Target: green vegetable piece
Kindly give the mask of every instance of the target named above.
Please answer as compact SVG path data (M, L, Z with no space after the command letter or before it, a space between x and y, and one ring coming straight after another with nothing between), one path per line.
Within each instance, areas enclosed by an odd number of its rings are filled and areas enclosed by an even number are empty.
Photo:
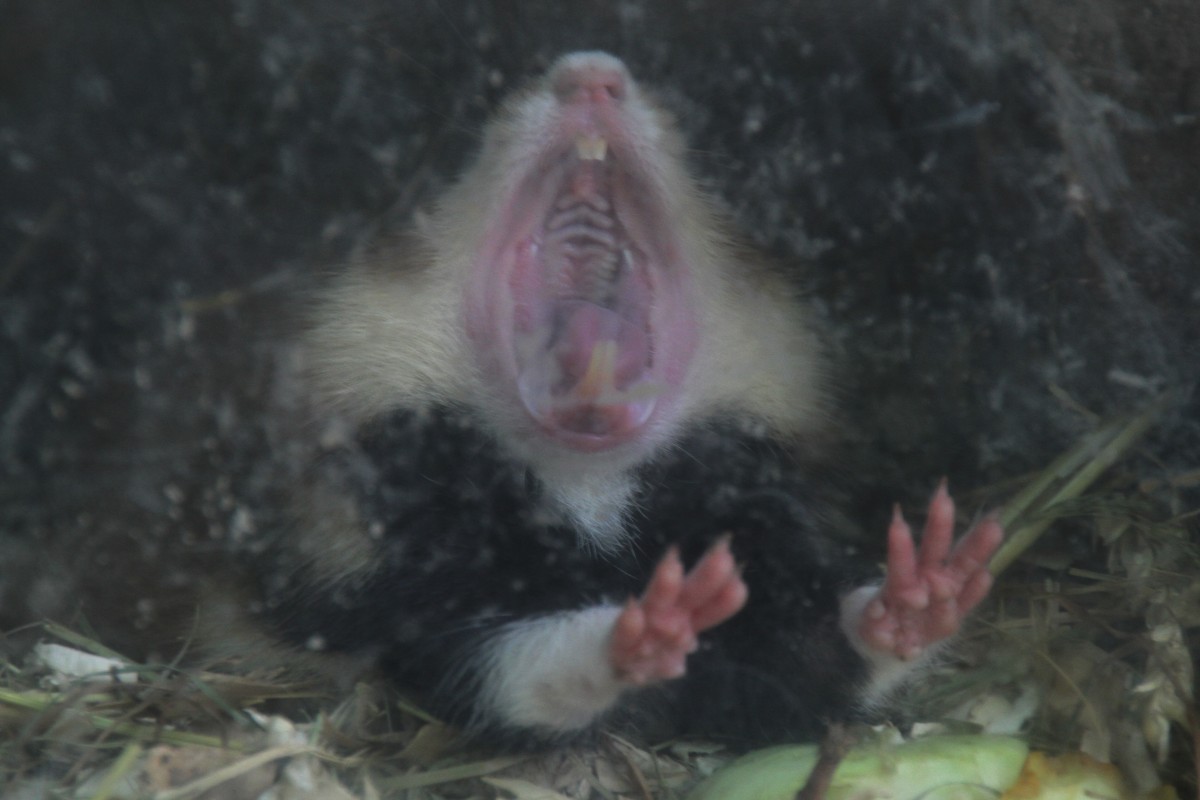
M897 744L871 743L854 747L839 764L826 795L827 800L994 800L1017 780L1029 749L1024 741L1010 737L985 735L935 736ZM688 800L794 800L797 791L803 787L819 756L815 745L795 745L770 748L752 752L719 770L690 793Z

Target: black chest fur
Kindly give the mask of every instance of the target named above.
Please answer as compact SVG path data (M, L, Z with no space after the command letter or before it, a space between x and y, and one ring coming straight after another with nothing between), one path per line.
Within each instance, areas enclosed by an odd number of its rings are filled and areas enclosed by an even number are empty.
M362 524L374 542L363 568L334 582L315 581L296 563L269 604L275 625L290 639L338 651L370 650L381 653L385 667L402 683L432 695L469 691L470 686L447 686L445 676L462 672L481 636L510 622L607 603L619 603L642 592L656 563L671 544L679 546L690 563L716 538L728 533L750 590L750 603L736 618L703 637L703 650L678 688L700 687L707 708L747 708L746 677L767 706L780 706L780 694L796 693L780 682L798 670L844 685L858 666L835 630L839 595L857 570L849 546L829 528L803 466L780 444L720 421L699 427L638 472L638 491L626 517L629 539L613 552L599 551L573 529L527 468L502 456L492 439L461 412L443 408L429 413L400 412L364 431L355 446L330 455L320 469L326 479L357 498ZM453 719L458 704L448 699L441 704ZM810 716L807 708L785 716Z

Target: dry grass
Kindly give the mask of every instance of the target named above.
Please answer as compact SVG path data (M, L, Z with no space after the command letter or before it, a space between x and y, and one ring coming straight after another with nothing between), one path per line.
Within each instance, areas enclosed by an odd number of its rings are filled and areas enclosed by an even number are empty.
M51 667L66 653L105 651L103 647L47 624L47 641L67 634L79 651L41 647L25 669L5 664L0 695L0 759L11 797L148 798L167 800L259 797L328 799L385 797L436 798L494 797L498 790L520 798L587 797L670 797L724 761L707 746L673 745L655 753L611 736L589 751L567 749L539 756L482 754L459 747L453 732L381 684L360 684L354 693L327 712L312 712L323 704L311 688L269 679L125 664L68 679Z
M538 756L498 756L461 749L450 730L382 685L362 684L341 703L278 675L241 675L134 664L90 639L46 623L41 654L24 664L0 663L0 776L7 798L328 798L641 798L681 798L689 787L729 758L716 746L674 743L647 750L611 736L589 749L568 749ZM1003 519L1011 535L992 567L1002 574L994 601L960 643L959 657L939 670L912 702L911 714L954 729L1025 732L1037 747L1076 749L1118 765L1141 792L1164 780L1194 794L1197 722L1192 693L1196 678L1190 649L1200 629L1200 552L1196 510L1185 507L1180 490L1200 484L1200 471L1167 475L1135 447L1164 409L1160 404L1138 416L1097 426L1077 447L1031 478L1006 506ZM64 665L81 651L110 661Z

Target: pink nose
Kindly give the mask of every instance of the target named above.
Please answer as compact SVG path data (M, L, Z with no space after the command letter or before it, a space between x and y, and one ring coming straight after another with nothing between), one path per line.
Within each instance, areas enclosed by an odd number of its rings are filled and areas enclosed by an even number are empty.
M604 104L623 101L626 93L627 79L624 70L606 64L585 62L576 64L565 64L561 66L553 80L554 91L560 102L571 104Z

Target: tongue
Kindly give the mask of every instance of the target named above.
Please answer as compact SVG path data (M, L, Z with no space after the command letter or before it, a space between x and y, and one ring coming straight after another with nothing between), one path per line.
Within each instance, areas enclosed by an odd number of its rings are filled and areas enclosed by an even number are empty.
M518 385L521 398L530 413L549 429L595 437L619 436L642 425L654 409L657 390L647 378L651 344L643 325L635 324L614 311L588 301L561 301L555 315L555 330L522 359Z

